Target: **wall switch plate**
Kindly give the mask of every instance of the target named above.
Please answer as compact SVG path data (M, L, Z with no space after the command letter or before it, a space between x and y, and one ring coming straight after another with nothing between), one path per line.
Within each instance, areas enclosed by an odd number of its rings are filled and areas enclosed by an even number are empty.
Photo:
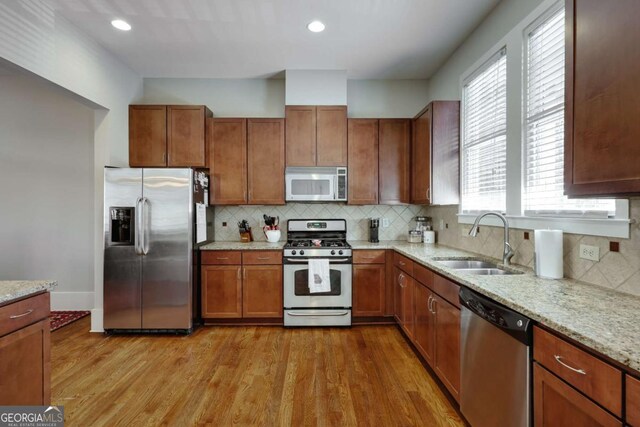
M382 218L381 224L382 222L382 228L388 228L390 225L390 220L387 218Z
M580 258L581 258L594 261L599 261L599 247L582 244L580 246Z

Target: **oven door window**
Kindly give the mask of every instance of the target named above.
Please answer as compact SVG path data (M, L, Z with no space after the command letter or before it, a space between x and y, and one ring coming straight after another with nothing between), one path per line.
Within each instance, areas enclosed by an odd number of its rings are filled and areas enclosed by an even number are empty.
M330 269L330 276L331 292L311 293L308 284L308 269L301 269L294 272L294 292L296 296L336 296L341 295L341 280L342 272L339 270Z

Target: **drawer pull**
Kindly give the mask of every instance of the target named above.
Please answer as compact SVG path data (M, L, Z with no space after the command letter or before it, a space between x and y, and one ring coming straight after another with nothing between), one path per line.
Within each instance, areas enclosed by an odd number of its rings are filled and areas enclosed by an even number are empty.
M215 259L220 260L227 260L230 258L226 257L218 257Z
M269 257L257 257L258 260L268 260L271 258Z
M362 258L367 259L376 259L376 256L365 256Z
M34 310L33 309L29 309L24 313L18 315L14 315L10 316L10 319L15 319L23 317L28 315L32 313L33 313Z
M582 369L580 369L574 368L568 365L561 360L563 358L559 355L554 355L554 357L558 363L570 370L583 375L586 375L586 372Z
M399 263L401 266L405 266L406 265L403 261L399 261Z

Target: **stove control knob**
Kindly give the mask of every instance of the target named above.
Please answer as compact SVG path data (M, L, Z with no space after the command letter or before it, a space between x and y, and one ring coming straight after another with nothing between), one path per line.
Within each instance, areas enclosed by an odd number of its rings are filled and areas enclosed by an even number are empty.
M304 250L300 250L300 255L304 255Z
M343 255L343 251L341 250L340 249L338 253L340 254L338 255Z
M291 254L294 255L296 255L297 251L296 253L296 250L292 250Z
M336 254L335 250L331 250L330 254L331 252L331 255L335 255Z

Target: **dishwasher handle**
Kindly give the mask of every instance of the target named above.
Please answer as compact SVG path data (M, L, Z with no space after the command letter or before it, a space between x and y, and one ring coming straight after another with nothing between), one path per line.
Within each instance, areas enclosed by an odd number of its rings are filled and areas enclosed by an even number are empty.
M533 323L530 319L515 311L484 296L470 290L461 286L459 293L459 299L462 306L491 324L507 333L525 344L530 345L532 341L532 331Z

